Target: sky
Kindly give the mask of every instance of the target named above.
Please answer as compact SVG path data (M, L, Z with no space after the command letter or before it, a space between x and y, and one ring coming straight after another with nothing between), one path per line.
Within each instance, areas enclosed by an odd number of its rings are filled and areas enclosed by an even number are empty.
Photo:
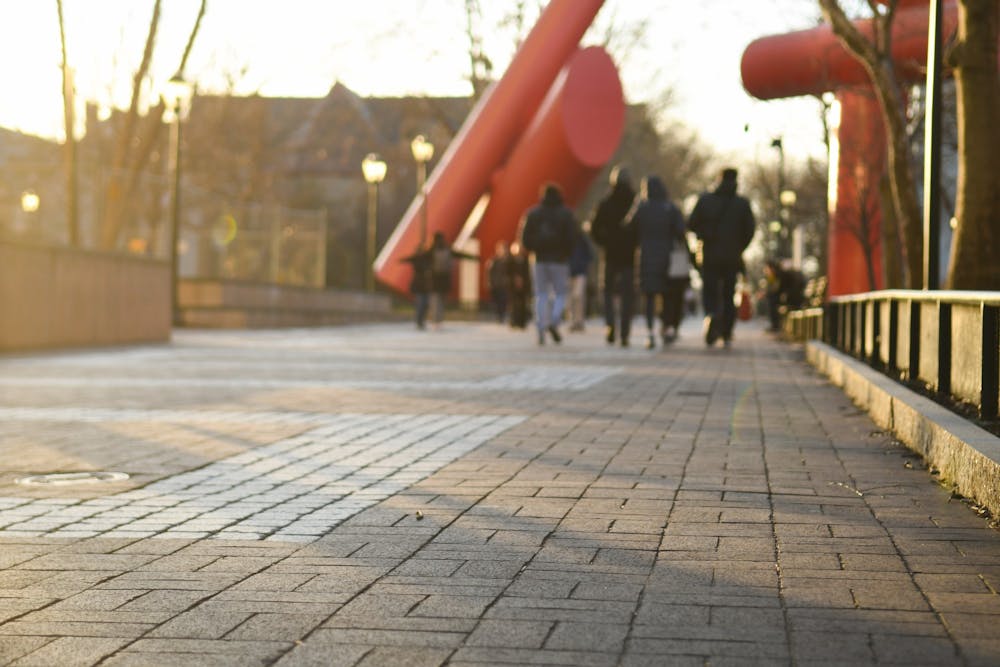
M302 97L322 97L337 80L361 95L465 95L470 94L464 0L211 0L186 73L203 91ZM754 100L741 88L739 64L743 49L757 37L815 26L820 14L816 0L607 0L584 44L599 42L609 26L642 27L641 40L621 40L613 46L628 102L651 102L672 91L666 115L693 128L722 155L739 161L776 160L770 141L782 135L787 160L823 156L819 102L808 98L766 102ZM0 89L5 91L0 107L0 126L49 137L62 137L62 115L59 31L54 0L0 0ZM69 56L79 97L105 105L127 106L130 77L140 60L153 0L63 0ZM150 86L154 91L173 75L198 8L199 0L164 0ZM482 0L485 48L499 75L513 54L514 30L499 26L515 0ZM528 7L538 7L539 0L527 0Z

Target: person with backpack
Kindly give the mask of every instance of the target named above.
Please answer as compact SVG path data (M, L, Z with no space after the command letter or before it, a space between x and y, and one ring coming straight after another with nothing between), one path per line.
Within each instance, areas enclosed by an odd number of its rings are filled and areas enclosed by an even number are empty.
M705 343L711 347L720 337L727 347L731 343L736 314L734 300L737 274L743 265L742 254L753 238L756 224L749 200L737 194L737 169L727 168L721 172L720 182L713 192L703 193L699 198L689 220L689 227L702 242L703 259L701 269L703 285L702 299L705 312Z
M661 302L660 319L660 334L664 343L668 343L668 298L667 293L671 256L675 242L684 240L685 226L683 216L678 208L669 198L667 188L661 179L656 175L646 177L642 184L642 198L627 224L634 226L638 241L639 255L639 284L645 299L645 315L648 336L647 349L655 349L654 322L658 297Z
M628 346L633 311L634 293L634 259L637 242L634 227L624 224L633 204L636 194L632 186L630 175L627 169L619 165L612 170L610 176L611 191L598 203L591 225L591 238L604 249L604 281L603 296L607 344L614 344L618 335L623 348ZM616 298L618 302L617 316L618 328L616 332Z
M533 282L535 293L535 314L539 345L544 345L547 331L551 336L554 343L560 343L562 339L558 328L563 316L567 293L569 274L569 259L575 243L577 226L573 213L564 203L561 189L556 184L550 183L544 186L540 202L526 213L520 233L521 244L533 257Z

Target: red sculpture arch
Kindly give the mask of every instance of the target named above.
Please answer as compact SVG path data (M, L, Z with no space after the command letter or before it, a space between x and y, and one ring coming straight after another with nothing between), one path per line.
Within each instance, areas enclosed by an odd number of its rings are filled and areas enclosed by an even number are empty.
M741 66L744 87L752 95L765 100L835 91L842 115L834 129L836 154L831 156L830 180L831 204L828 262L828 294L832 296L863 292L884 287L881 265L881 212L876 204L884 167L886 147L879 108L868 86L869 79L861 64L842 47L829 26L758 39L744 50ZM901 3L893 23L892 52L899 76L906 81L923 81L926 65L929 7L926 0L906 0ZM943 34L950 34L957 26L957 8L953 1L943 5ZM870 34L873 29L870 19L855 22L861 31Z

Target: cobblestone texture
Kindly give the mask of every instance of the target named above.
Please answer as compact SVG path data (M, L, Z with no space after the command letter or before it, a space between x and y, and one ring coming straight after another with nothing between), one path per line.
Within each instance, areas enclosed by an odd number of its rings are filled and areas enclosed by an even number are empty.
M940 486L926 469L801 360L801 352L773 341L753 326L742 327L732 349L704 348L691 321L673 348L653 351L607 347L596 329L567 336L563 345L538 347L533 337L490 324L456 323L434 332L417 332L403 325L255 332L180 332L172 345L12 357L0 360L0 665L455 665L1000 664L1000 534ZM131 478L109 483L26 486L16 481L31 474L121 470Z

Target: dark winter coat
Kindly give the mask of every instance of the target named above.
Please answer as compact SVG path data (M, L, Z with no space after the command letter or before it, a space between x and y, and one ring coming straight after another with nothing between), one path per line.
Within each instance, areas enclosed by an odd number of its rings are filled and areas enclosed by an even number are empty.
M533 253L537 262L568 262L575 243L577 227L572 211L565 205L558 189L554 187L547 187L540 203L528 211L521 232L521 244L528 252Z
M752 240L755 230L755 221L748 199L736 194L736 181L724 180L714 192L701 194L689 221L689 227L703 242L704 265L730 269L735 269L740 266L742 254Z
M422 250L402 259L403 262L410 263L413 267L413 272L409 286L411 294L425 294L431 292L431 256L429 250Z
M596 209L591 225L591 238L604 249L606 262L611 266L633 266L636 244L634 229L623 225L633 204L636 194L634 190L627 182L619 181L607 196L600 201Z
M627 223L635 228L640 255L639 264L639 274L640 288L644 293L661 293L665 291L670 261L670 253L676 240L683 240L685 229L683 217L679 209L669 200L666 187L658 177L650 177L647 181L647 198L641 201Z

